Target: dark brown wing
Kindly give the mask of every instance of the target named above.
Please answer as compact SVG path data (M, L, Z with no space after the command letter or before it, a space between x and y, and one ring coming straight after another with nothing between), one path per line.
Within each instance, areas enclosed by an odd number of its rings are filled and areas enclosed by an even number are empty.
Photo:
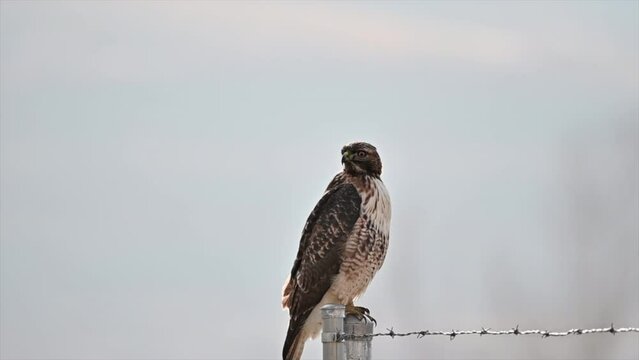
M300 243L298 253L291 272L289 281L285 288L283 305L289 308L290 318L289 327L283 351L284 358L286 358L291 346L314 307L318 304L331 285L334 277L338 273L342 260L341 256L344 245L360 214L361 198L358 192L352 184L345 184L335 178L310 215L305 226Z

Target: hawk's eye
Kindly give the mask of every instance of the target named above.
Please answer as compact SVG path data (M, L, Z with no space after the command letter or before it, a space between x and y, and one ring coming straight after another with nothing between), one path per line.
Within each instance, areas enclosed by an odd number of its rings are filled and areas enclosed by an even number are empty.
M362 151L358 151L360 152L357 152L357 156L361 158L367 157L365 156L367 155L366 152Z

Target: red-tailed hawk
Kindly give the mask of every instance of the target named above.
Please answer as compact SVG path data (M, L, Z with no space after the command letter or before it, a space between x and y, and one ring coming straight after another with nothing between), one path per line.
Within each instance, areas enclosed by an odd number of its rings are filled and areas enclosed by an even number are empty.
M344 170L333 178L322 197L309 216L303 231L298 252L289 277L284 285L282 301L283 308L289 308L290 320L283 351L283 360L300 360L306 339L316 337L321 328L320 307L329 303L346 305L346 312L360 317L368 315L368 309L354 306L353 300L363 294L375 274L383 264L388 245L391 211L389 195L381 179L382 163L375 147L362 141L343 146L341 153Z

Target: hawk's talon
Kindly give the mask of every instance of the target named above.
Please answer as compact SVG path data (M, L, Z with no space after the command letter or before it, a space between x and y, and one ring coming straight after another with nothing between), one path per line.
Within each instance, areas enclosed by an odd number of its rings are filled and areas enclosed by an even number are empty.
M368 319L374 323L374 327L378 326L377 325L377 323L376 319L375 319L369 315L367 315Z
M365 319L367 321L373 322L375 326L377 326L377 322L370 314L370 310L367 308L350 304L351 305L346 305L346 315L353 315L359 320Z

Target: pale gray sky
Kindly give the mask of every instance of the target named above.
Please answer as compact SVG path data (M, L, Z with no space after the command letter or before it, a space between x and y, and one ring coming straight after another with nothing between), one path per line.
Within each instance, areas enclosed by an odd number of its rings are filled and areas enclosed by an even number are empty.
M371 309L382 330L494 328L567 328L639 325L639 1L539 2L109 2L1 1L0 6L0 355L1 359L278 359L289 319L280 308L280 289L292 264L305 219L333 175L340 170L339 148L349 142L362 139L378 146L394 208L388 260L360 302ZM545 338L374 339L376 359L503 358L636 358L639 354L637 335ZM306 345L309 359L322 357L318 340Z

